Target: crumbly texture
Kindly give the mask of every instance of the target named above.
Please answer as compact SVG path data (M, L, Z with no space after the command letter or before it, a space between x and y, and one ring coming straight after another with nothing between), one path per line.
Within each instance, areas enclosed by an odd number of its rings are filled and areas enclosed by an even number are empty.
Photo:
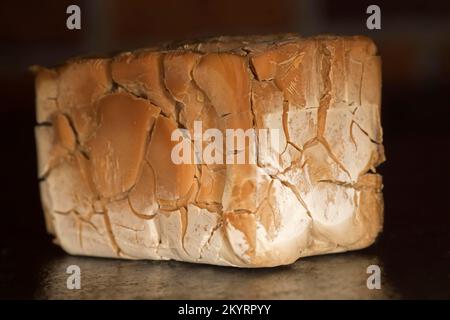
M364 248L373 243L382 228L383 213L382 180L374 168L384 160L380 119L380 101L381 87L380 58L372 41L364 37L340 37L328 36L309 38L288 34L279 36L216 38L205 41L122 53L111 58L89 58L72 60L54 69L36 68L37 120L36 135L41 196L48 231L62 248L70 254L137 259L177 260L240 267L265 267L289 264L301 257ZM192 129L195 120L203 121L203 130L210 128L276 128L280 130L281 153L257 154L257 164L174 164L170 157L172 148L171 133L175 128Z

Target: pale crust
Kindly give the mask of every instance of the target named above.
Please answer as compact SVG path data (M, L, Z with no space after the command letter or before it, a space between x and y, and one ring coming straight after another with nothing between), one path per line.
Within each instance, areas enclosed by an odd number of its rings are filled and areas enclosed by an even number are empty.
M251 37L221 37L205 41L123 53L112 58L74 60L54 69L36 68L37 146L41 196L48 233L54 235L58 244L71 254L136 259L176 260L239 267L265 267L289 264L301 257L363 248L372 244L382 229L383 215L382 179L374 169L385 160L380 119L381 85L381 61L371 40L364 37L326 37L302 38L293 34L275 36ZM257 152L257 164L173 164L170 155L175 143L169 139L175 128L186 128L192 132L196 120L203 121L203 130L210 128L226 129L275 128L280 130L279 153L265 154Z

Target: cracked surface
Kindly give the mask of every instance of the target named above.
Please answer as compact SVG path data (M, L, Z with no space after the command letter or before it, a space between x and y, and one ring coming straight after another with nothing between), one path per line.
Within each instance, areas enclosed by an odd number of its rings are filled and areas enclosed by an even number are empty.
M295 34L259 37L221 37L205 41L123 53L108 59L76 59L54 69L37 68L36 85L37 123L36 134L41 197L48 232L55 236L55 241L71 254L138 259L172 259L192 262L244 267L266 267L292 263L300 257L363 248L374 242L382 227L383 213L382 180L374 168L384 160L380 119L381 63L372 40L362 37L328 37L300 38ZM278 140L258 133L256 139L279 147L268 153L251 147L249 139L241 150L228 150L221 158L240 151L257 159L256 164L174 164L170 157L174 142L169 138L175 128L193 129L195 120L201 120L203 128L234 129L264 128L279 129Z

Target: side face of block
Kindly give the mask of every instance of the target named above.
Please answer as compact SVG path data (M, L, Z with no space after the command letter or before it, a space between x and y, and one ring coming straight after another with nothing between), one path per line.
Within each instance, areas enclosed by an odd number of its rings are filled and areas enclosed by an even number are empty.
M375 46L369 39L361 37L319 37L302 39L292 34L272 37L222 38L170 48L145 50L124 53L112 58L75 60L53 70L41 69L36 79L38 124L36 128L41 195L48 230L65 250L72 254L139 259L167 259L241 267L265 267L291 263L304 256L359 249L372 244L382 228L383 213L382 180L374 168L384 160L380 116L381 69ZM199 122L203 133L211 129L226 136L227 129L254 130L256 139L214 155L223 160L240 153L256 161L242 164L193 162L174 163L172 152L179 142L172 139L173 131L182 128L193 138L184 140L189 151L208 150L208 140L194 141ZM276 130L277 136L268 136L260 129ZM262 150L261 142L274 147Z

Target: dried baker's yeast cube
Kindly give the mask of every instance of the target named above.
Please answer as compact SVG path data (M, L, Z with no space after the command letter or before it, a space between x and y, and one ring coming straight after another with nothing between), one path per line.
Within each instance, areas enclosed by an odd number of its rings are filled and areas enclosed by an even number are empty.
M36 134L41 194L48 232L56 236L56 240L68 253L134 259L176 260L239 267L266 267L288 264L306 256L360 249L372 244L383 227L382 177L374 172L384 158L380 112L381 82L380 58L372 41L364 37L323 36L308 38L288 34L272 36L227 37L123 53L108 59L76 59L54 69L36 68L37 118ZM183 156L174 160L174 150L182 151ZM245 134L245 140L238 142L237 131ZM266 135L276 130L279 135Z

